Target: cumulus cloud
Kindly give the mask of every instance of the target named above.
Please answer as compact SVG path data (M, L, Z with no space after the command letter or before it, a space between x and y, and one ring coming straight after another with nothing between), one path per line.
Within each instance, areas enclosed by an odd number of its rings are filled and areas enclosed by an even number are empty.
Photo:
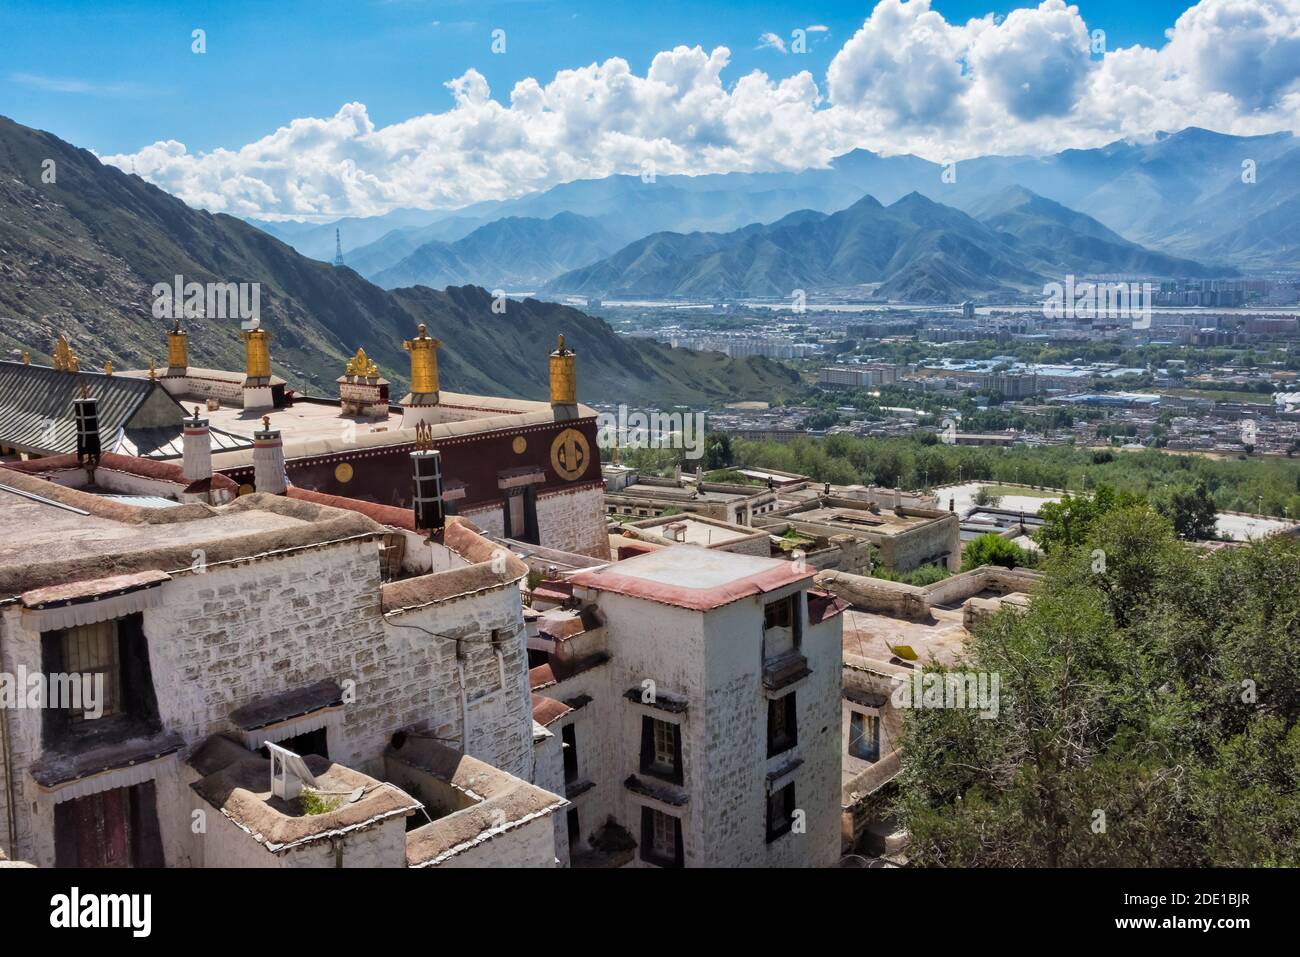
M172 140L104 160L140 174L196 206L243 215L327 217L378 214L399 206L447 208L489 198L507 198L575 179L641 171L650 163L658 174L797 169L824 165L837 154L861 147L888 154L909 152L942 162L995 152L1035 153L1087 147L1191 125L1244 134L1300 128L1300 0L1205 0L1181 14L1157 49L1138 46L1091 51L1092 30L1076 7L1059 0L957 23L948 21L925 0L879 0L858 30L840 47L820 81L805 69L783 78L759 71L728 79L730 50L682 46L657 54L641 76L622 57L517 82L502 102L475 69L447 81L453 106L377 129L362 103L345 103L333 117L297 119L254 143L196 154ZM794 47L773 32L760 38L766 47L789 53ZM828 34L816 24L804 33Z

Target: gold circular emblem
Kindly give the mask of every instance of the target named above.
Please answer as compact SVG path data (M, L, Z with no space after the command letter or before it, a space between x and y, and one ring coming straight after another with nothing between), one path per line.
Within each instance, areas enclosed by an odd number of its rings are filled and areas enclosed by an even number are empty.
M246 484L241 484L238 490L238 495L241 496L247 495L252 493L256 490L253 485L245 483Z
M339 464L334 471L334 475L336 480L341 483L347 483L353 478L354 472L352 465L345 462Z
M567 481L572 481L579 478L586 472L590 457L590 448L586 437L576 429L568 428L556 435L551 446L551 463L554 471Z
M516 436L513 441L512 448L515 454L523 454L527 447L527 440L522 436Z

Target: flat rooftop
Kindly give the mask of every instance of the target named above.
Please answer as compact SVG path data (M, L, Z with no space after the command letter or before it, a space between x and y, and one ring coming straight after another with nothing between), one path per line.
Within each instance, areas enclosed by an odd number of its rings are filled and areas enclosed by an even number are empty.
M705 611L748 597L812 578L812 570L797 571L794 564L785 560L743 555L685 544L649 552L596 570L580 572L571 579L576 586L623 594L677 607Z
M842 649L845 655L856 655L887 663L895 655L891 648L905 644L918 655L917 668L932 661L951 666L962 653L963 646L969 635L963 624L963 609L959 606L953 609L932 608L933 622L916 622L881 614L849 608L843 615ZM986 597L996 597L991 593Z
M706 546L715 545L749 537L762 529L743 531L696 520L685 516L673 516L671 522L648 526L643 526L644 530L667 536L669 525L684 525L685 543Z
M49 504L24 497L0 487L0 565L27 564L38 558L43 562L85 558L98 555L120 555L157 549L160 545L183 546L238 536L310 526L311 522L263 510L222 511L215 515L204 514L205 505L188 511L195 518L158 524L139 524L94 514L83 515L56 504ZM0 470L0 486L11 486L11 477ZM184 507L169 501L167 511L171 512Z
M226 406L214 411L199 410L212 427L240 435L252 442L253 432L263 428L262 419L264 415L269 416L271 428L281 431L284 441L315 438L341 438L345 428L351 423L357 434L376 431L395 431L401 428L402 413L390 411L384 419L343 416L339 405L298 400L291 407L280 409L246 409ZM193 410L186 402L188 413Z
M892 510L883 508L877 513L864 509L830 506L790 514L785 517L794 522L810 522L840 528L848 531L890 535L934 521L934 519L923 516L900 515Z
M193 503L160 508L140 507L9 469L0 470L0 598L41 588L148 570L174 572L191 568L199 548L209 564L311 545L379 536L385 527L362 514L307 501L255 493L220 506Z

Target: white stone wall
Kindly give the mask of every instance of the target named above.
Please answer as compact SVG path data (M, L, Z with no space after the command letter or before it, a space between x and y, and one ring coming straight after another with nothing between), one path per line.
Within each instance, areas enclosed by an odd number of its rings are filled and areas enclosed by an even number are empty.
M839 617L817 626L804 626L801 648L812 674L777 692L765 694L761 686L762 638L762 604L782 595L782 591L728 605L708 615L708 782L705 789L705 825L709 838L709 865L778 867L829 866L838 858L840 824L841 738L840 726L841 624ZM766 842L767 777L798 760L802 762L793 773L796 814L802 813L802 823L770 844ZM769 759L766 745L768 700L792 692L796 693L797 745Z
M551 729L541 729L541 735L534 740L534 770L531 783L558 796L564 795L565 790L562 742L559 729L561 724L552 724ZM551 813L554 833L555 855L561 866L568 866L570 858L566 813L567 809Z
M562 812L554 812L533 819L494 835L454 855L438 866L444 868L479 868L522 867L541 868L554 867L556 858L554 845L552 817L558 814L562 818Z
M603 559L609 557L606 514L603 487L598 485L574 490L539 491L536 506L540 545Z
M181 376L163 376L159 380L167 392L174 396L184 396L188 399L197 399L216 398L227 406L240 406L242 402L242 381L233 381L211 378L204 378L194 375Z

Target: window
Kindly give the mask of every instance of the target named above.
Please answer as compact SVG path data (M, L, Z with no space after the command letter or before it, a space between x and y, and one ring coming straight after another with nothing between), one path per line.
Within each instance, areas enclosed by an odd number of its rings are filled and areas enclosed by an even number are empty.
M850 730L848 750L851 756L864 760L874 762L879 759L879 717L854 710L850 717Z
M764 628L791 628L792 618L791 599L788 597L766 604L764 610L765 615Z
M781 657L799 650L801 643L802 606L801 593L795 593L764 605L763 652L765 660Z
M670 723L647 716L642 721L641 771L672 783L681 784L684 780L682 762L680 725Z
M577 808L571 807L566 814L567 833L569 844L571 848L581 842L579 816Z
M768 710L767 757L771 757L789 750L797 744L797 726L795 693L791 692L785 696L769 700Z
M661 867L681 867L683 863L683 852L680 819L648 807L643 806L640 851L641 859Z
M569 724L563 727L562 732L564 778L566 784L573 782L578 778L578 758L576 750L576 732L573 724Z
M107 717L119 713L121 700L121 676L116 622L112 620L69 628L61 633L61 647L63 671L69 675L102 676L102 716ZM67 707L68 720L74 722L86 720L85 709L80 707ZM100 677L92 677L93 681L99 682Z
M161 729L141 614L137 613L122 618L44 632L41 637L41 669L46 675L89 676L92 698L82 699L80 693L87 683L76 679L77 690L67 689L72 700L60 701L61 706L41 709L42 747L56 750L74 736L78 741L108 743L136 735L155 733Z
M306 755L315 755L328 759L328 729L323 727L310 732L307 732L274 742L280 746L301 756ZM269 749L264 747L260 750L264 755L269 756Z
M766 839L769 844L792 829L795 806L794 784L792 782L779 790L770 792L767 801L767 832Z

